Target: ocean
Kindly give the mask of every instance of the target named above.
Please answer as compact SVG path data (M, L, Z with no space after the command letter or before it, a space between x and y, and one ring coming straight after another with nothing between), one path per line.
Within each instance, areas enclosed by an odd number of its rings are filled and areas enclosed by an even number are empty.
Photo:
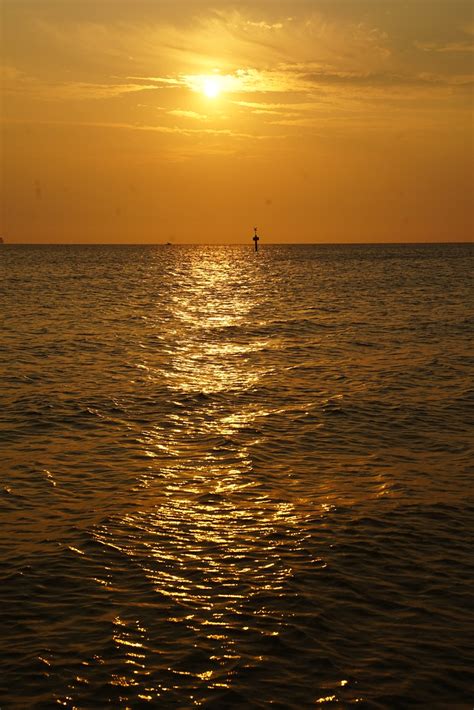
M7 708L347 708L472 708L474 656L472 430L472 245L266 245L262 239L258 255L249 246L0 246L1 380L0 707Z

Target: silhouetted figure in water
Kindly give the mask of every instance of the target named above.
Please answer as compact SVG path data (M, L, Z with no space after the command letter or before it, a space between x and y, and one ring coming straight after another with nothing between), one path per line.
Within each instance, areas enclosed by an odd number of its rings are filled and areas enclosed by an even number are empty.
M255 246L255 252L258 252L258 244L259 238L257 234L257 227L254 227L254 234L253 239Z

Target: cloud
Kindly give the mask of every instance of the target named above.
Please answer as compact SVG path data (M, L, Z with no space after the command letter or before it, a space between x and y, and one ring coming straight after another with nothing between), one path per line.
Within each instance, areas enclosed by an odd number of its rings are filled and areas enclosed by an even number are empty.
M271 132L270 125L280 124L310 131L331 115L339 120L364 114L377 119L395 109L412 114L429 106L432 111L448 106L465 107L471 80L461 54L471 50L466 29L458 42L447 42L445 34L436 36L437 42L420 42L400 53L394 38L374 21L383 15L366 13L363 21L355 21L356 13L338 10L315 11L316 2L311 1L279 14L279 3L241 5L245 10L227 9L209 10L184 17L178 11L158 13L146 20L129 5L130 17L127 23L111 14L106 21L89 22L84 14L71 23L65 14L61 22L53 15L34 20L42 57L25 72L10 66L5 69L4 91L22 99L10 101L11 115L18 107L19 117L28 117L25 96L58 103L38 108L38 117L61 118L80 102L89 102L81 115L94 123L117 119L114 125L186 136L198 135L235 136L238 125L242 136L253 137ZM219 95L211 111L203 96L209 76L219 81ZM447 61L449 52L458 54L457 60ZM159 109L161 125L152 125ZM98 3L105 14L105 4Z
M165 77L170 70L185 73L210 71L218 67L222 73L232 72L239 66L255 66L262 70L290 57L297 61L313 61L328 62L340 68L349 62L355 67L365 69L388 58L391 52L389 37L385 32L369 22L355 22L328 12L316 12L311 2L302 6L292 18L283 13L280 17L277 4L262 4L239 11L235 9L203 10L193 13L193 5L189 7L193 21L184 13L152 12L145 21L141 12L132 13L126 23L119 13L90 22L84 14L73 21L73 12L70 20L47 15L31 16L29 20L43 50L41 66L43 72L61 73L67 67L78 67L90 74L113 66L125 74L127 64L131 73L143 74L145 67L160 66L160 75ZM56 62L58 55L66 58L64 65Z
M152 84L148 85L136 84L99 84L80 82L72 82L53 85L46 85L41 88L42 95L48 98L52 98L64 100L70 99L73 100L106 99L116 97L131 93L149 90L156 90L156 86Z
M5 121L9 123L28 125L30 124L43 125L72 126L86 128L100 128L135 131L152 132L173 135L194 136L199 135L206 136L222 136L230 138L243 139L252 139L263 140L268 137L260 134L254 134L236 131L229 128L220 128L218 129L210 127L202 128L189 128L174 126L118 122L86 121L70 121L48 120L41 121L35 120L20 120L16 121Z
M74 100L105 99L112 98L130 93L157 89L156 84L132 83L126 81L105 83L82 82L78 81L58 82L46 82L35 76L29 75L12 66L0 67L0 76L2 84L2 91L5 96L9 94L26 94L38 98L56 100Z
M218 81L220 90L225 94L232 94L254 92L277 92L304 91L311 87L299 80L297 75L290 71L275 69L270 70L249 67L236 69L233 73L222 74L214 72L210 74L178 74L174 76L164 76L128 77L128 80L136 81L153 82L156 87L167 88L186 88L198 93L202 93L206 82L210 77Z
M425 52L448 53L470 53L474 52L474 43L467 40L465 41L451 42L443 44L432 42L415 42L415 46L420 50Z
M260 29L271 31L283 29L284 23L281 22L269 23L262 20L260 21L252 21L248 20L246 23L246 27Z
M244 109L248 109L253 113L257 115L263 115L284 116L288 118L294 117L309 112L314 112L317 107L324 103L321 99L310 101L297 101L290 103L275 103L262 101L258 102L246 101L241 100L233 101L235 105Z
M203 114L198 113L194 111L176 109L166 112L169 114L174 116L192 119L199 120L206 120L207 116Z
M247 94L275 94L301 96L303 100L309 96L313 96L315 91L319 91L319 98L327 91L339 87L341 91L359 87L391 90L397 87L421 87L419 88L458 86L470 83L470 75L432 73L424 72L364 71L337 70L331 67L312 62L282 63L271 69L260 69L253 67L237 69L231 74L185 74L162 77L128 77L128 80L148 82L147 88L151 88L153 84L160 88L183 88L199 93L203 93L203 87L210 76L218 80L223 95L233 96ZM251 108L274 108L275 106L252 105L242 100L239 105ZM279 102L278 107L289 106L287 102Z

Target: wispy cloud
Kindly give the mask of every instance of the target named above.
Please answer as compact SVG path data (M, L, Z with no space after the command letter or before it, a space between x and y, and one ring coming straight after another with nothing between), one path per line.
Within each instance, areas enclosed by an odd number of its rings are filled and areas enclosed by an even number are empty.
M48 62L40 62L23 72L11 66L5 69L4 92L15 97L11 104L26 106L25 97L52 103L43 109L48 118L60 116L84 101L83 116L97 122L117 118L116 126L184 136L202 135L251 137L269 134L275 124L310 130L332 113L333 119L365 114L367 120L395 108L408 114L430 105L439 108L464 102L472 82L465 53L472 51L468 30L457 29L448 43L443 35L436 36L436 41L418 42L403 54L388 29L376 25L377 13L367 13L355 20L351 12L316 12L314 2L308 2L303 12L295 8L292 18L272 4L268 12L261 2L255 8L208 10L185 20L177 11L146 23L138 14L128 24L109 17L108 22L78 20L66 26L52 20L34 20L34 26L51 52ZM212 109L206 102L206 85L211 80L219 84ZM65 56L64 67L57 64L57 56ZM159 110L159 126L152 125Z
M167 112L169 115L176 116L181 118L185 118L197 120L206 120L208 115L198 113L198 112L187 110L175 109Z
M443 44L432 42L415 42L415 46L420 50L425 52L448 53L470 53L474 52L474 43L471 41L466 40L466 41L451 42Z
M97 99L104 99L111 98L131 93L152 90L156 90L156 86L152 84L148 85L136 84L99 84L79 82L71 82L59 84L42 86L41 93L49 98L78 100Z
M99 83L75 81L61 82L46 82L38 77L28 74L10 66L0 67L0 76L4 95L11 94L27 94L34 97L55 100L73 100L106 99L136 92L158 89L155 83L131 83L127 80L118 81L111 78L109 83L104 82Z
M239 95L250 94L265 94L300 97L296 102L304 101L309 96L314 97L314 91L320 91L319 98L327 91L332 91L336 88L347 93L351 88L384 89L388 90L416 87L426 89L438 87L460 86L471 82L471 75L428 72L359 71L339 70L312 62L282 63L271 69L246 68L238 69L231 74L189 74L160 77L128 77L128 80L148 82L147 87L172 88L186 89L202 94L204 85L210 76L218 81L222 92L231 98ZM254 103L242 100L235 102L242 106L257 109L291 108L292 104L285 102L274 103L264 106L260 102Z
M219 89L226 94L257 92L263 93L274 92L304 91L310 88L296 73L282 69L261 69L250 67L236 70L232 73L192 74L179 74L175 76L141 76L127 77L128 80L136 81L151 82L157 87L164 88L186 88L202 94L206 83L211 77L219 83Z
M45 125L72 126L86 128L101 128L123 130L150 132L160 133L170 135L197 136L195 135L210 136L224 136L229 138L265 140L268 136L237 131L227 128L222 128L218 129L210 127L202 128L189 128L174 126L117 122L83 121L59 121L47 120L43 121L33 120L20 120L16 121L6 121L6 123Z
M280 30L284 28L284 22L279 22L269 23L263 20L258 21L254 21L246 20L245 26L252 28L260 29L269 31ZM292 21L293 18L287 18L287 21Z

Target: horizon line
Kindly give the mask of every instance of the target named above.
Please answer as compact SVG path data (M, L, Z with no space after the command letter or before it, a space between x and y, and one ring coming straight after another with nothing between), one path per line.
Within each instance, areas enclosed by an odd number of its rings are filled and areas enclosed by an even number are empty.
M177 247L184 246L188 247L197 246L227 247L240 246L247 246L253 249L253 245L247 242L220 242L216 243L204 242L88 242L4 242L0 246L117 246L173 246ZM431 241L428 240L424 241L386 241L326 242L265 242L258 247L267 246L346 246L365 245L380 246L395 245L404 246L442 244L474 244L474 240L457 240L453 241L441 240Z

